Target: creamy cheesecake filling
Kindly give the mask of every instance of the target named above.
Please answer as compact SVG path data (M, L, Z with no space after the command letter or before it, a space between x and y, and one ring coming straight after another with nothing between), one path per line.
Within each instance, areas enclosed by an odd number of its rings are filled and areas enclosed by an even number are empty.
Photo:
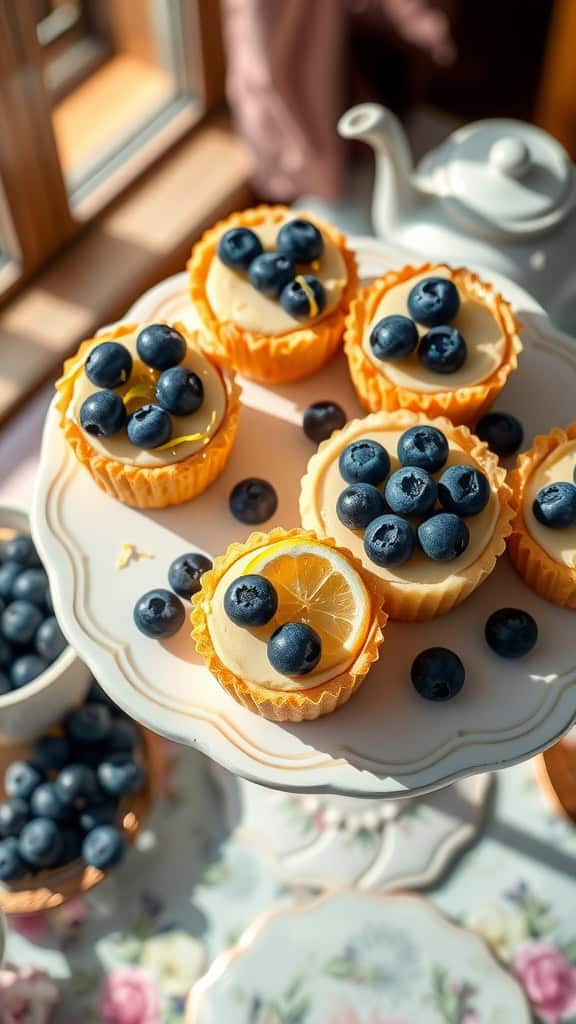
M311 274L320 280L326 292L326 305L321 315L304 321L296 319L283 309L278 298L267 296L250 285L247 274L229 269L215 254L206 280L206 294L213 312L219 321L231 321L244 330L268 336L274 336L299 330L320 321L334 311L339 303L348 278L345 260L338 248L323 231L324 249L319 259L308 264L300 264L297 268L300 273ZM277 235L283 224L303 215L295 212L287 215L282 221L269 221L251 228L259 238L265 251L275 251Z
M264 626L250 629L243 628L234 624L224 610L224 596L229 585L240 576L247 565L254 560L255 550L241 556L224 574L217 586L207 613L207 623L212 643L218 657L228 670L247 683L278 691L304 691L329 681L345 671L355 660L356 654L329 670L323 669L322 656L316 669L308 675L294 677L284 675L273 668L267 657L267 641L278 626L284 622L281 603L274 618Z
M202 405L195 413L185 416L171 415L173 428L172 439L186 435L201 434L198 439L160 450L138 448L129 441L125 428L110 437L98 437L85 433L85 437L94 451L114 461L141 467L154 468L181 461L201 451L217 432L225 416L227 405L227 393L224 381L219 371L197 350L188 343L186 355L180 364L195 372L202 381L204 390L204 399ZM113 339L129 350L133 359L133 368L129 381L114 391L123 398L139 381L151 385L151 395L149 399L141 398L129 404L129 411L133 412L139 405L155 401L153 387L158 375L139 359L136 348L136 338L142 328L140 325L135 331ZM89 354L87 351L72 370L79 369L74 385L73 394L67 415L80 426L80 408L85 399L100 389L91 383L83 368ZM93 348L106 339L94 340Z
M463 554L451 561L439 562L431 560L416 546L410 559L402 565L385 567L379 566L370 560L364 549L364 531L348 529L338 519L336 508L338 497L347 485L340 473L338 462L340 452L352 442L364 438L377 441L388 451L391 463L390 474L401 467L396 453L399 439L405 430L371 430L367 432L360 424L357 432L346 431L338 450L331 449L330 456L313 482L315 507L326 535L335 539L337 543L351 551L371 573L396 584L435 584L443 582L447 577L465 570L481 556L492 537L499 516L499 503L496 491L492 487L488 503L480 514L465 519L470 532L470 542ZM471 456L448 437L449 453L446 465L433 476L437 480L450 465L467 464L483 470ZM386 481L379 488L384 489Z
M549 484L561 482L573 483L573 475L576 464L576 440L556 447L543 461L527 481L523 502L523 515L528 530L533 539L553 561L571 568L576 568L576 525L560 529L551 529L538 522L533 513L532 506L538 492Z
M436 266L389 289L383 297L372 321L366 330L362 340L362 347L370 362L396 386L421 393L433 393L469 387L485 381L496 371L505 359L507 341L496 319L487 307L465 293L455 280L460 296L460 309L449 325L459 329L467 344L467 357L462 367L454 373L444 375L432 372L421 364L415 351L405 359L396 362L379 360L374 354L370 345L370 333L379 320L390 315L410 316L408 309L408 297L413 287L420 281L430 277L439 277L454 280L453 274L444 266ZM416 323L420 338L431 328Z

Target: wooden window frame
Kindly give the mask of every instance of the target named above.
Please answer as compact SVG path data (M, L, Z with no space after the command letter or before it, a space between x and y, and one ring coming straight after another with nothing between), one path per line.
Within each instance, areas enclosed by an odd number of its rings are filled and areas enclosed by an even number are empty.
M69 197L61 166L52 126L51 101L45 81L43 56L37 38L35 17L31 0L0 0L0 140L0 177L4 193L0 202L0 239L5 260L0 264L0 303L5 302L11 294L90 221L104 212L111 203L197 125L223 99L224 75L217 2L167 0L171 9L176 5L183 24L180 39L181 58L178 62L178 81L188 97L165 116L159 115L123 147L123 151L92 177L89 188L80 190L75 203Z

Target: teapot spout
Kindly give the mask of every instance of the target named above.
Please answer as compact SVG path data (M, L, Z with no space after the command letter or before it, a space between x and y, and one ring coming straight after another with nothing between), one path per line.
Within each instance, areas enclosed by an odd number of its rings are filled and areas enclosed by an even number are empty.
M363 140L374 149L376 160L376 176L372 208L374 223L379 233L384 233L417 206L418 194L412 182L413 162L405 132L399 120L391 110L377 103L365 103L353 107L343 114L338 123L338 132L343 138Z

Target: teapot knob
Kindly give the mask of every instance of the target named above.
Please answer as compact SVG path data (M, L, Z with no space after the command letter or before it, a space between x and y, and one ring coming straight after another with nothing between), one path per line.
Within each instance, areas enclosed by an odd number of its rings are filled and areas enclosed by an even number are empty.
M519 178L528 170L532 163L529 149L526 143L516 136L506 136L495 142L491 147L489 153L489 162L492 167L507 177Z

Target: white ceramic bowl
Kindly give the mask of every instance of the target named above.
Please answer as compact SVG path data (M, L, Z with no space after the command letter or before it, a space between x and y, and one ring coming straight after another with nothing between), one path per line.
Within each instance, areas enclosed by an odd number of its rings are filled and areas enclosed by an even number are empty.
M32 740L62 718L72 708L81 703L90 685L90 676L86 667L78 658L74 650L69 645L49 668L30 683L5 695L0 695L0 746ZM0 528L9 528L29 533L29 521L27 513L19 507L2 504L0 508Z

